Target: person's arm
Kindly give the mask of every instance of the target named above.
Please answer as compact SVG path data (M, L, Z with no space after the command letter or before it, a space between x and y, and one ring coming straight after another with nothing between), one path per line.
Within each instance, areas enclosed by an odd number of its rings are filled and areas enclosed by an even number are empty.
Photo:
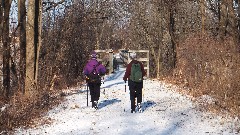
M125 74L123 78L124 81L127 81L127 77L128 79L131 73L129 72L131 72L131 68L132 62L130 62L127 66Z
M141 69L144 77L146 74L146 70L145 72L144 67L142 63L140 61Z
M101 71L99 73L101 76L105 74L106 72L106 68L101 64L98 66L100 67L99 71Z
M88 62L84 68L83 73L84 75L88 75Z

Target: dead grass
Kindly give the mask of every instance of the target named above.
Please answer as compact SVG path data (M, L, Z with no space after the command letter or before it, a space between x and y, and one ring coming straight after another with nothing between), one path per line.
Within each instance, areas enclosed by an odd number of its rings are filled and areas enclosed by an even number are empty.
M198 97L204 95L209 95L218 101L207 107L211 110L217 111L224 110L230 112L232 115L240 117L240 55L238 47L234 44L233 39L229 38L224 39L220 41L220 40L207 36L193 35L188 38L177 46L177 66L171 79L167 79L179 84L188 89L187 93L192 95L194 97Z
M0 131L5 131L9 132L13 129L20 126L24 127L35 126L40 120L40 123L44 124L49 123L52 121L48 119L45 120L41 118L41 116L53 107L59 104L63 99L60 95L60 92L56 91L46 92L48 91L42 91L35 95L30 97L26 97L26 96L20 93L16 93L10 100L10 101L6 102L5 106L7 106L5 110L4 111L0 113L0 120L1 118L0 125Z

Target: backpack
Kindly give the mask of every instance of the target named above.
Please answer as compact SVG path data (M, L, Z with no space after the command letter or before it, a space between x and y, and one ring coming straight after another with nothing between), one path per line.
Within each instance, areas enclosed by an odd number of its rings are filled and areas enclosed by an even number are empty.
M142 82L142 72L140 63L133 63L131 67L131 71L130 80L132 80L134 82Z
M101 63L98 64L94 67L92 72L88 75L88 82L95 83L101 83L101 76L97 73L96 69L100 64Z

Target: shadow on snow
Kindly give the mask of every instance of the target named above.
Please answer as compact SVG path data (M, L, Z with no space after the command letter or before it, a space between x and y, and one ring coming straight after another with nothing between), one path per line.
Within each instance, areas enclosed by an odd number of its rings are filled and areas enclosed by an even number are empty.
M143 111L143 112L148 108L156 104L154 101L146 101L142 103Z
M105 79L105 82L110 81L117 79L126 72L124 71L126 70L122 70L118 71L111 75ZM121 79L122 79L122 78L121 77Z
M106 85L108 86L101 87L101 89L108 88L109 88L115 85L124 84L126 82L122 81L121 82L117 82L112 84Z
M104 100L100 102L98 106L99 108L97 109L100 109L109 105L111 105L115 103L121 102L121 100L114 98L115 99L108 100Z

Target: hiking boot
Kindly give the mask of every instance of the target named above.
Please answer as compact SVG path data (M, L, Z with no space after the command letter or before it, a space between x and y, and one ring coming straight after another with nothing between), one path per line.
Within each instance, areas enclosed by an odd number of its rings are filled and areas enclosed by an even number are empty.
M138 103L137 108L138 106L138 112L142 113L140 112L142 112L142 108L141 103Z
M135 113L135 111L131 109L131 113Z
M94 107L97 111L98 107L98 101L94 101Z

